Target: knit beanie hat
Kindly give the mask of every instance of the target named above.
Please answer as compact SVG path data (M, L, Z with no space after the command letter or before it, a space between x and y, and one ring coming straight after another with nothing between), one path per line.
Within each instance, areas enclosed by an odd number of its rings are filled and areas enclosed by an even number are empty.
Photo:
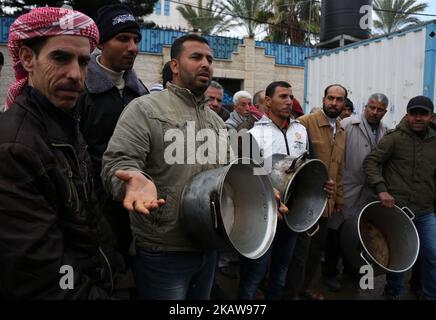
M112 38L119 33L124 32L129 32L138 34L141 39L141 34L139 24L137 23L133 14L129 7L123 4L113 4L101 7L97 12L97 16L95 21L98 27L100 35L100 43L104 43Z

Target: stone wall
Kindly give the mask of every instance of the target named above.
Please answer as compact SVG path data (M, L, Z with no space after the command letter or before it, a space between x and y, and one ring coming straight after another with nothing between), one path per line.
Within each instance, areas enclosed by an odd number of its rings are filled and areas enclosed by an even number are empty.
M304 95L304 68L279 65L275 65L275 57L265 55L264 48L256 47L253 39L244 38L244 44L240 45L237 52L232 53L231 60L215 60L213 64L214 70L214 77L221 78L236 79L241 80L241 90L246 90L253 93L266 88L269 83L280 80L288 81L292 86L295 97L302 103ZM145 85L150 88L155 83L161 83L161 71L165 62L169 60L170 54L170 47L166 45L163 49L163 55L155 54L140 53L137 57L134 67L138 75ZM0 45L0 49L3 53L5 57L5 63L0 78L0 104L4 103L8 86L14 80L11 62L6 45Z
M214 77L220 78L235 79L242 80L242 85L241 90L245 90L253 93L266 88L269 83L281 80L288 81L292 86L295 97L302 103L304 96L304 68L300 67L295 67L275 64L275 57L271 56L266 56L262 47L256 47L253 39L244 38L244 44L240 45L237 51L233 52L230 60L217 59L213 61ZM137 58L135 65L135 69L138 73L145 84L149 86L156 82L161 82L161 71L164 63L170 59L170 46L164 46L163 51L163 55L158 55L140 54Z

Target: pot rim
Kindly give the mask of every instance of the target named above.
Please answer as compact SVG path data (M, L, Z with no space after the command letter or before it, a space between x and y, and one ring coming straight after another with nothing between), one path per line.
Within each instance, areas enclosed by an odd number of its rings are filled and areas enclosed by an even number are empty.
M371 261L375 263L384 270L394 273L398 273L405 272L411 268L415 264L418 257L420 245L420 241L419 237L418 232L413 221L401 208L394 204L395 209L400 212L410 221L416 236L418 250L416 250L415 256L412 262L409 267L401 270L394 270L384 266L379 263L373 256L366 247L361 234L360 229L360 223L363 212L370 206L377 205L381 205L381 201L374 201L369 203L360 211L357 222L357 229L359 237L360 242L364 250L368 255L371 259Z
M284 197L285 202L284 203L286 204L290 198L290 194L289 190L295 177L308 163L317 162L323 165L326 170L327 175L328 177L328 172L327 168L324 163L324 162L319 159L306 159L293 173L291 178L287 184ZM314 222L308 227L303 229L297 229L292 226L288 223L288 219L285 218L285 221L288 227L293 231L299 233L305 232L312 228L318 221L319 219L322 215L327 205L328 201L328 197L326 195L322 209L318 215L316 221L314 218Z
M256 259L264 255L268 250L272 244L273 240L274 240L277 227L277 216L278 208L277 203L275 200L274 188L271 180L269 174L265 171L265 175L258 175L254 176L262 180L262 184L265 186L265 184L271 186L271 191L273 211L272 215L272 223L265 234L262 244L263 242L265 245L263 249L261 245L257 250L252 251L249 255L241 253L236 247L229 235L225 229L224 224L223 227L225 232L225 236L228 241L238 253L242 255L247 258ZM252 168L260 168L264 170L262 166L258 162L253 159L245 157L241 157L234 160L225 166L224 174L221 175L218 188L219 188L219 194L223 194L224 183L228 173L234 165L240 164L244 166L249 166ZM250 161L250 163L243 163L244 159ZM221 196L219 200L221 208L222 202ZM267 189L266 192L270 192Z

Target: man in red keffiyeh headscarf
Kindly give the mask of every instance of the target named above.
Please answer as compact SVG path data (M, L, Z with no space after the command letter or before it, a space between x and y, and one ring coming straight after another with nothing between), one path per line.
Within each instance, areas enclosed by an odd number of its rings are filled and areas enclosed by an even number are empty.
M10 28L9 49L13 59L16 81L10 88L8 99L9 109L0 115L0 299L119 299L128 298L128 290L134 286L132 273L126 268L122 257L116 249L115 240L99 206L92 177L92 167L75 113L76 100L83 89L90 54L98 41L99 33L94 21L82 13L66 9L45 7L36 9L19 17Z
M15 22L11 25L9 32L8 46L10 54L13 60L13 66L16 80L9 88L6 104L8 109L15 99L22 91L29 81L29 73L23 66L20 56L20 48L36 38L45 38L53 36L69 35L80 36L88 38L90 45L90 52L93 51L99 39L99 34L97 26L91 18L80 12L63 8L45 7L41 7L32 10L28 13L17 18Z

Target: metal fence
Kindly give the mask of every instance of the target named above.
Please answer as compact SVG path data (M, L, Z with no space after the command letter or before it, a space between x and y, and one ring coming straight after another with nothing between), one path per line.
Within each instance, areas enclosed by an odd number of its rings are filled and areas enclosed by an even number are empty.
M276 64L303 67L305 58L321 51L312 48L260 41L256 41L256 46L264 47L266 55L275 56ZM140 51L148 53L162 54L162 47L165 45L170 45L179 37L187 34L187 32L174 30L152 29L141 28L141 32L142 38L140 44ZM238 38L234 38L219 36L209 35L205 37L209 42L215 58L220 59L231 59L231 53L238 50L238 45L243 44L243 40ZM0 17L0 43L7 43L9 28L15 19L10 17Z
M143 52L162 54L162 45L170 45L179 37L187 34L187 32L173 30L153 29L146 29L142 28L141 33L142 37L140 45L140 51ZM231 59L231 53L237 50L237 46L243 43L242 39L208 35L205 37L208 41L213 52L215 58L220 59Z
M0 43L7 43L8 41L8 35L10 26L15 20L15 18L7 17L0 17Z
M169 30L153 29L146 29L142 28L141 31L142 38L140 44L140 51L150 53L162 54L162 47L165 45L171 45L175 39L188 33L186 32Z

